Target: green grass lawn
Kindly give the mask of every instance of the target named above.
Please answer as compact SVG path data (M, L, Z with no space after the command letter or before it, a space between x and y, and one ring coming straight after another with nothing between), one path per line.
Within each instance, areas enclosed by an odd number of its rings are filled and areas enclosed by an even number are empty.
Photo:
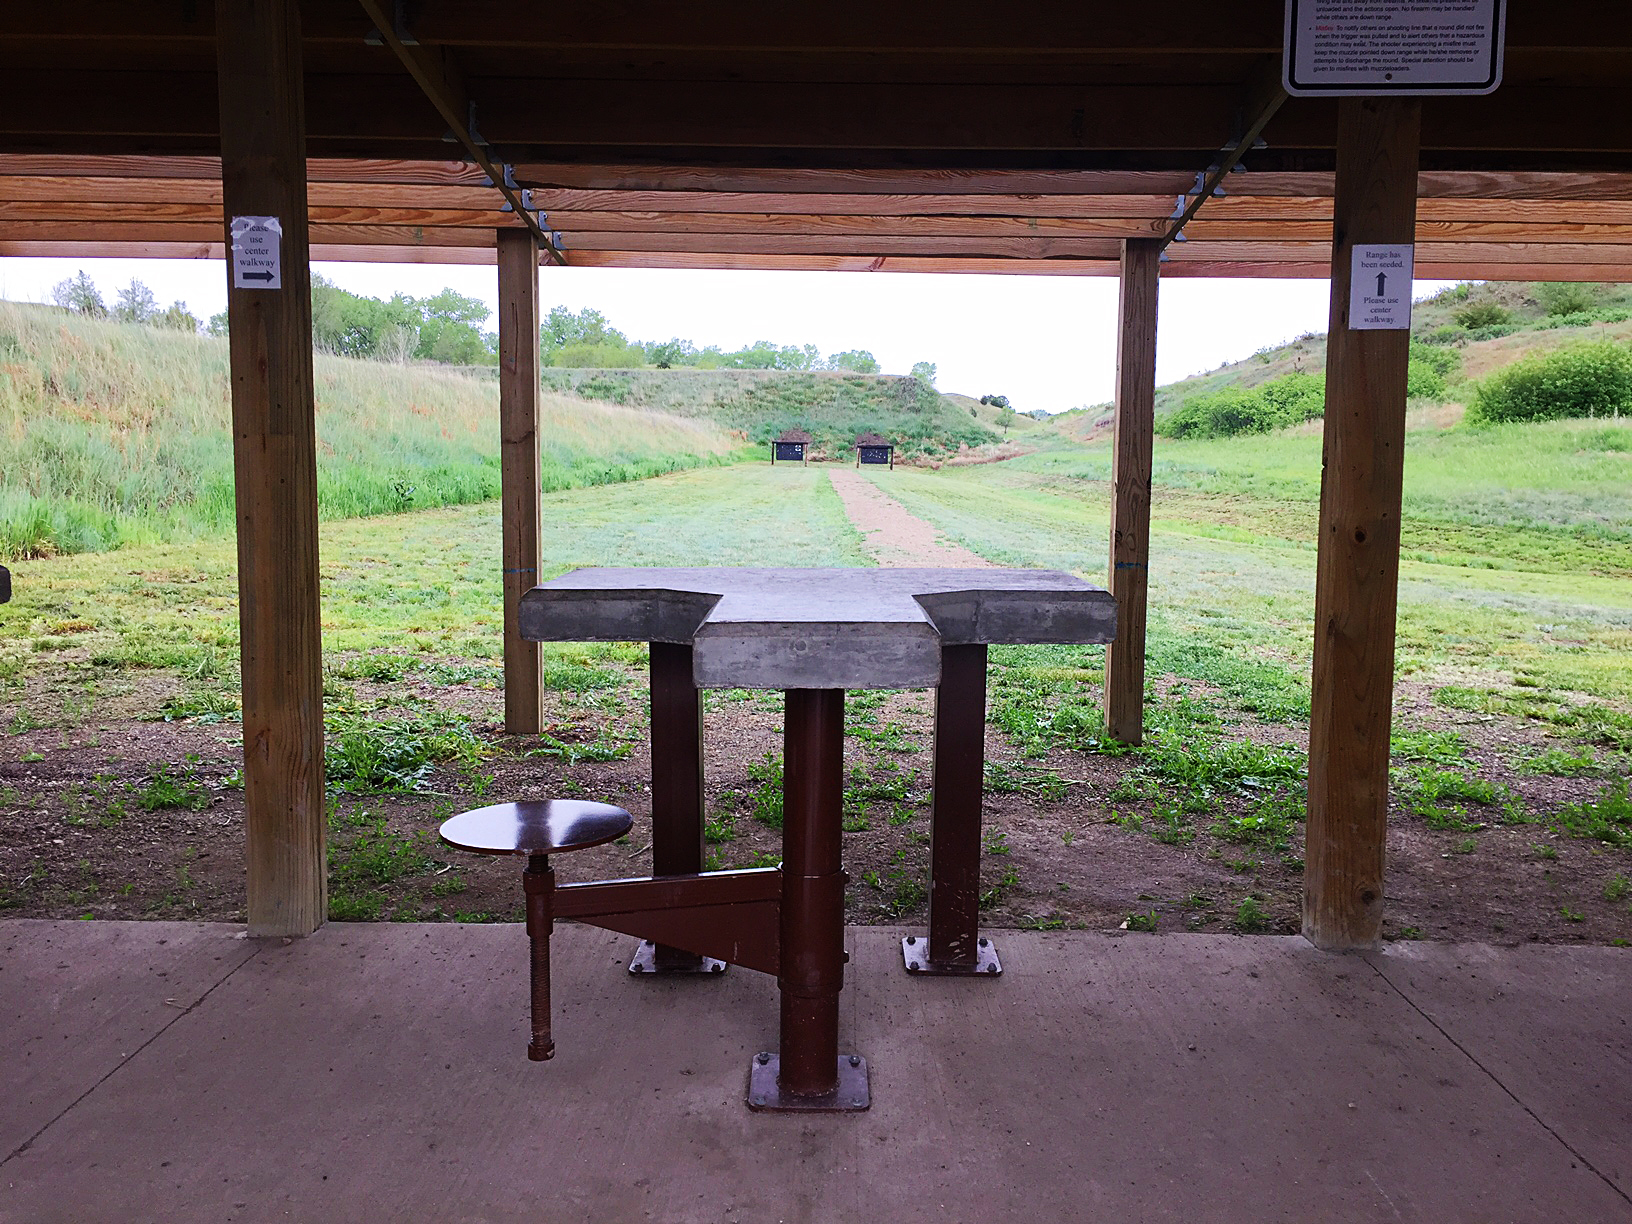
M1626 467L1609 423L1592 430L1567 422L1504 439L1466 430L1411 434L1397 672L1444 691L1446 703L1580 722L1584 708L1624 740L1632 726L1632 537L1625 486L1602 475ZM1150 639L1151 669L1209 682L1261 716L1296 719L1307 714L1319 468L1319 437L1291 434L1242 442L1159 444L1153 512ZM60 651L82 686L126 668L171 668L198 687L235 690L237 633L232 541L216 535L182 545L155 544L16 565L17 602L0 611L0 679L16 680ZM820 469L754 463L545 495L543 541L546 577L575 565L866 565L861 543ZM486 504L323 524L324 642L328 653L380 651L491 661L501 654L498 506ZM1103 582L1108 524L1105 450L1061 446L1002 464L870 474L881 487L971 549L999 563L1068 569ZM1097 652L1077 649L1038 665L1097 668ZM1525 477L1528 511L1490 471Z
M1632 484L1623 446L1632 443L1632 425L1599 421L1504 430L1423 431L1408 438L1397 674L1486 693L1499 707L1564 713L1591 699L1632 710ZM1307 711L1320 468L1320 437L1297 432L1266 437L1194 443L1157 442L1152 518L1150 655L1153 668L1212 681L1259 710ZM876 483L971 550L1000 563L1064 568L1103 583L1109 524L1108 449L1056 446L1005 464L872 475Z
M177 544L154 544L14 564L15 602L0 607L0 684L15 683L63 653L66 683L93 686L127 669L171 669L200 686L235 693L238 662L234 542L226 535ZM544 496L542 546L545 578L579 565L866 565L856 533L821 470L788 465L745 465L697 470L630 484L558 492ZM323 638L325 653L385 651L464 659L496 659L501 655L500 510L489 503L322 524Z

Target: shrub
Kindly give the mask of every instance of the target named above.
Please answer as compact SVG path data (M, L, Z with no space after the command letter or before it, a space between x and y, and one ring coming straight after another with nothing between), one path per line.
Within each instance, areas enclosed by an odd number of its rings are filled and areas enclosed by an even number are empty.
M1158 424L1157 429L1163 436L1175 438L1211 438L1272 431L1322 416L1324 412L1324 380L1311 374L1296 372L1266 383L1253 391L1231 388L1190 397Z
M1537 298L1550 316L1565 316L1589 312L1597 304L1598 292L1596 285L1564 282L1540 284L1537 288Z
M1460 371L1461 357L1455 350L1423 343L1414 339L1410 343L1407 382L1407 396L1413 398L1436 399L1445 395L1449 378Z
M1324 416L1325 392L1324 378L1302 372L1293 372L1264 384L1258 389L1267 406L1279 416L1283 425L1297 424Z
M1615 415L1632 407L1632 352L1610 341L1570 345L1545 355L1527 357L1490 375L1478 386L1468 415L1473 421L1490 423Z
M1464 328L1471 329L1510 322L1511 312L1499 303L1487 300L1470 302L1453 312L1454 320Z
M1212 438L1250 432L1263 432L1273 427L1268 421L1269 409L1261 395L1237 388L1228 388L1190 397L1159 423L1158 430L1165 436L1173 438Z
M618 346L608 343L593 344L583 343L573 343L562 347L554 353L552 364L558 367L607 369L616 368L638 368L645 365L645 354L641 349L631 346Z

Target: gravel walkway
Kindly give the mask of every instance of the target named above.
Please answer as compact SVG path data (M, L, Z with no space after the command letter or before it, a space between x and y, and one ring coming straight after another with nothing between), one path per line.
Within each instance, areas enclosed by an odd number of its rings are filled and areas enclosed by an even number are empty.
M829 472L829 478L851 521L864 536L866 549L882 567L935 567L994 568L992 563L944 537L934 526L910 513L906 508L883 492L871 481L854 470L836 469Z

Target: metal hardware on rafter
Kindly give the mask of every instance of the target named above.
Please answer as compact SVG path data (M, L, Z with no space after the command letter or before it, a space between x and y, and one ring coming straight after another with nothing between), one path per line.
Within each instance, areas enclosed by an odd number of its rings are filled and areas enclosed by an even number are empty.
M468 105L466 129L471 139L480 146L487 147L489 143L480 133L476 124L476 104L472 100ZM451 128L444 133L442 138L444 142L455 143L461 140L460 135ZM513 182L509 185L514 186Z
M358 0L378 32L446 123L451 136L466 149L470 157L505 198L507 211L514 211L533 234L548 258L559 265L566 262L559 245L543 228L530 207L530 197L524 201L509 165L496 164L475 125L475 102L468 98L452 98L453 91L439 68L408 48L413 45L400 37L394 25L388 27L380 0ZM459 101L464 101L464 114L460 115Z
M1289 96L1278 87L1254 122L1239 140L1221 150L1222 158L1197 175L1197 181L1182 212L1176 218L1162 241L1164 247L1176 241L1185 241L1182 231L1207 199L1225 194L1220 185L1223 178L1237 168L1242 158L1249 150L1266 147L1261 133Z
M406 19L406 0L394 0L393 13L393 27L397 38L404 46L415 46L420 45L408 29ZM385 45L386 41L377 25L366 34L364 40L367 45L376 46Z

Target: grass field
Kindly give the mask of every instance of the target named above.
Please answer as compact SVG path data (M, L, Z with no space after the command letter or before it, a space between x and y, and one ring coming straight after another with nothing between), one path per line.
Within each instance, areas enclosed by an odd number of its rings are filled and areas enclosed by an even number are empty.
M234 542L218 534L179 544L138 545L106 552L15 563L16 600L0 609L0 685L17 683L63 657L62 679L84 699L118 688L120 672L169 668L224 701L236 698L237 632ZM643 482L551 493L543 498L544 577L581 564L726 564L863 565L858 536L819 469L762 465L694 470ZM495 503L323 524L321 538L324 650L331 654L383 650L459 660L496 660L501 651L500 520Z
M1632 443L1632 423L1557 422L1537 427L1413 432L1407 450L1398 672L1434 685L1477 690L1499 705L1567 711L1588 700L1608 703L1602 716L1615 723L1632 710L1632 484L1626 454ZM1158 441L1154 469L1151 592L1152 665L1221 684L1262 708L1307 708L1321 440L1309 431L1207 442ZM873 477L904 504L977 553L1001 563L1071 569L1103 582L1108 526L1109 448L1059 445L1003 464Z
M1587 706L1600 723L1632 732L1632 529L1624 484L1588 478L1625 462L1622 451L1580 445L1611 430L1558 423L1503 440L1491 431L1412 435L1398 645L1398 675L1451 691L1451 700L1579 718ZM1216 685L1247 707L1275 717L1299 717L1307 711L1319 438L1293 435L1236 443L1163 443L1158 447L1151 570L1151 666ZM16 566L18 601L0 617L0 675L14 676L70 643L89 651L90 678L121 667L167 667L231 690L236 660L232 542L217 535L179 546L158 544ZM750 464L682 473L644 483L551 493L544 505L546 574L581 564L859 564L861 544L820 469ZM323 543L325 646L335 652L412 649L437 656L492 659L499 653L498 515L486 505L326 524ZM1064 568L1102 582L1109 493L1104 450L1061 447L1003 463L936 471L905 469L873 476L882 488L972 550L1002 564ZM1529 484L1519 500L1500 476L1521 467Z
M1314 552L1291 523L1313 521L1307 502L1162 489L1154 532L1147 746L1132 753L1101 739L1099 647L994 647L988 717L993 729L983 903L995 925L1168 924L1243 932L1296 929ZM236 749L237 633L232 542L213 536L18 563L15 602L0 609L0 700L13 762L0 762L0 798L27 827L0 840L0 908L55 915L235 916L242 891L230 818ZM546 736L514 743L491 733L500 651L499 515L486 503L323 524L321 558L333 918L513 918L513 880L434 853L434 824L459 805L528 793L598 794L637 808L643 799L645 712L641 644L546 645L552 724ZM1401 690L1422 689L1396 731L1395 799L1414 848L1394 869L1426 881L1446 856L1478 854L1501 912L1436 913L1425 901L1400 911L1390 932L1502 933L1516 911L1557 939L1629 937L1621 891L1632 825L1618 781L1632 746L1632 586L1623 577L1408 561L1402 585ZM692 470L633 484L561 491L545 497L544 576L581 564L866 565L867 555L821 467L758 464ZM1068 567L1098 581L1106 547L1105 485L1040 451L1023 462L872 474L881 488L976 551L1003 563ZM919 695L853 694L847 709L846 853L857 878L850 904L862 920L918 921L927 895L926 701ZM777 861L777 694L711 694L709 705L736 749L710 773L710 862L729 867ZM150 802L182 847L121 900L107 891L121 874L118 856L82 839L85 825L131 828ZM1422 711L1435 699L1461 730L1436 729ZM133 729L154 718L175 726L172 738ZM633 845L597 869L628 873ZM1239 524L1218 524L1217 508L1239 503ZM131 760L129 742L170 746ZM66 826L78 851L48 839ZM1152 893L1147 878L1187 883Z

